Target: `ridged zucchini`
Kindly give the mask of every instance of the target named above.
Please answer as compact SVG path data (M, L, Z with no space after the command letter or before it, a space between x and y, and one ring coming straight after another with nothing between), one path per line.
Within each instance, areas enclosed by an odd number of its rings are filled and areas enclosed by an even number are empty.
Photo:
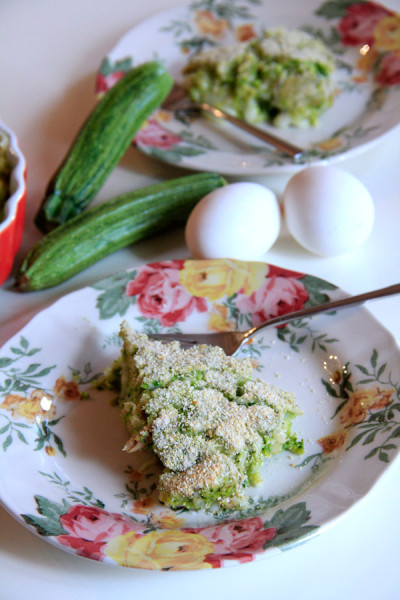
M92 207L47 234L32 247L24 258L16 276L16 287L23 291L45 289L59 284L106 256L119 249L161 231L184 225L192 209L201 198L213 190L226 184L225 180L222 176L211 173L202 173L186 176L142 188L119 196L104 203Z
M83 124L60 166L48 184L44 199L35 218L36 225L43 232L48 232L83 211L88 205L129 146L135 134L146 119L162 102L170 91L173 80L160 62L149 62L142 64L128 72L104 95Z

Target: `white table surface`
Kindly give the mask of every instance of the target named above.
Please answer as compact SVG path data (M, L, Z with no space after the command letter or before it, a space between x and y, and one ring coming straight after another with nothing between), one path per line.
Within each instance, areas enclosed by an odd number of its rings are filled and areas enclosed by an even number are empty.
M354 598L395 600L400 598L399 560L400 556L400 463L397 459L368 496L318 537L294 549L255 563L210 571L176 572L163 573L111 567L74 556L54 548L19 524L0 507L0 600L23 600L30 598L84 599L173 598L245 598L307 599ZM28 201L25 231L19 258L41 236L32 223L48 179L64 154L74 133L94 104L94 74L102 58L131 26L161 9L177 5L176 0L67 0L2 0L0 14L0 118L16 131L28 163ZM362 248L350 256L335 258L322 258L302 250L284 231L275 245L265 256L265 261L327 279L352 294L400 282L400 173L399 164L400 128L396 128L365 153L342 162L341 166L359 177L370 190L376 204L376 224L371 237ZM117 252L64 284L46 291L20 294L12 289L12 277L0 288L0 345L17 332L32 316L64 294L89 284L118 270L160 259L189 257L179 230ZM125 191L186 173L181 170L154 161L131 148L95 200L100 201ZM400 341L399 297L368 303L370 312ZM254 177L281 195L287 177ZM396 0L390 4L399 11L400 3Z

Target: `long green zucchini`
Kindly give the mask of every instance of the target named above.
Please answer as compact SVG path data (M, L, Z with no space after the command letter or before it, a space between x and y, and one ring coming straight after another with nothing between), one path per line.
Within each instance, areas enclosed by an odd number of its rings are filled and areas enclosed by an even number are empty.
M59 284L113 252L151 235L174 227L183 226L196 203L204 196L213 190L226 184L225 180L222 176L211 173L201 173L186 176L142 188L120 196L90 208L47 234L32 247L24 258L16 276L16 287L23 291L45 289Z
M130 71L111 88L99 102L83 124L60 166L48 184L44 199L35 218L35 223L41 231L48 232L83 211L88 205L103 184L130 144L135 134L146 119L162 102L168 94L173 82L171 77L160 62L148 62L140 65Z

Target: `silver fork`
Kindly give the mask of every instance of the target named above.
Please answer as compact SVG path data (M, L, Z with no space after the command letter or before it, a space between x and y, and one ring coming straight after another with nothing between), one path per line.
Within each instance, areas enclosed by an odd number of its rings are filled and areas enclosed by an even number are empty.
M181 334L183 333L161 334L149 334L149 337L166 342L175 340L180 341L182 345L189 346L200 344L216 345L222 347L227 355L235 355L244 344L250 340L253 336L264 328L281 324L297 319L354 305L361 304L367 301L383 297L400 293L400 283L394 285L365 293L336 300L320 305L312 306L287 314L275 317L257 326L241 332L235 331L201 334L203 333Z
M304 150L272 134L262 130L207 103L195 103L190 100L184 87L175 82L169 94L162 104L162 108L169 110L181 110L191 112L202 113L202 112L210 114L218 119L222 119L227 121L255 136L291 157L296 161L300 160L304 154Z

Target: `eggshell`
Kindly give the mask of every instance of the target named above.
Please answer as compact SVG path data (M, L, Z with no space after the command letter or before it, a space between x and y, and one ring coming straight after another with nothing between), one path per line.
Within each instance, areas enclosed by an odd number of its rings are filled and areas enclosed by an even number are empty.
M283 196L283 203L286 222L288 230L301 245L312 252L320 255L333 256L346 254L354 250L366 241L373 228L375 215L374 203L370 193L362 182L350 173L340 168L327 165L315 165L302 170L295 174L286 185Z
M198 202L192 211L188 219L185 230L185 238L187 246L194 257L206 259L221 258L230 258L242 260L252 260L259 259L274 243L279 235L280 227L280 213L279 204L274 193L263 185L250 182L238 182L226 185L211 192Z

